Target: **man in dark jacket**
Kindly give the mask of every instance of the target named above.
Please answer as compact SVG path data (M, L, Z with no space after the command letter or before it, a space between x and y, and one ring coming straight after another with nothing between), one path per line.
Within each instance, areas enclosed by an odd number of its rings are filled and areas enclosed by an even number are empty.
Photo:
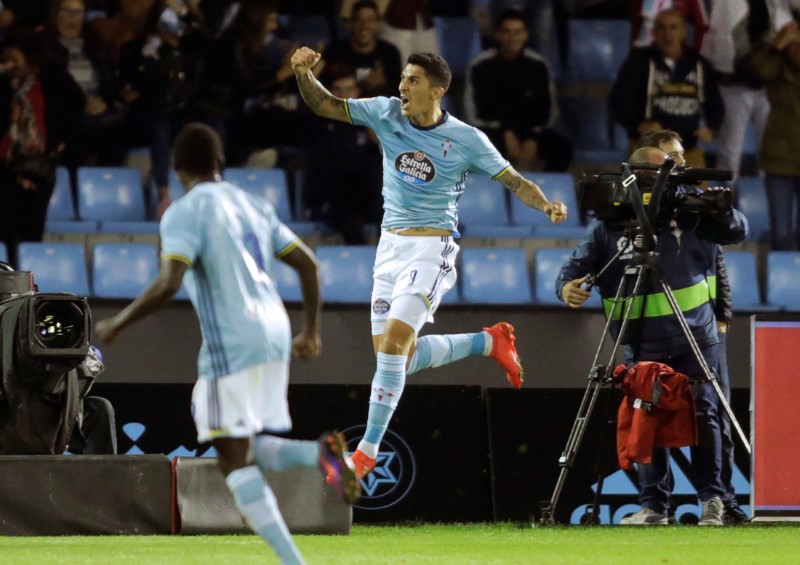
M716 290L716 258L718 245L738 243L745 238L747 221L740 212L732 209L726 212L697 216L677 213L670 221L655 227L657 234L656 254L666 282L673 291L679 307L708 366L714 370L718 367L718 336L713 300ZM608 315L613 315L611 330L613 337L619 337L621 309L614 300L625 269L633 258L633 243L627 234L596 219L590 224L585 238L562 267L556 282L557 296L570 306L577 309L591 294L580 287L588 274L598 273L621 249L622 253L596 281ZM657 281L647 277L640 287L638 308L634 302L627 332L621 336L626 362L632 365L639 361L658 361L693 378L702 378L703 374L686 338ZM700 445L693 451L693 465L697 472L697 490L703 509L700 525L722 525L724 486L721 479L721 441L717 397L711 383L698 382L694 387ZM655 449L652 464L638 466L642 510L624 519L621 524L651 525L668 523L669 499L673 484L667 449ZM668 155L657 148L640 148L628 159L632 163L663 164ZM632 281L624 280L623 296L629 296Z
M723 104L713 69L707 61L685 43L687 31L683 16L679 10L670 9L660 12L655 21L655 38L652 46L633 50L623 64L612 89L609 100L610 112L614 119L625 127L632 144L642 135L651 131L669 129L679 133L686 147L686 162L692 166L705 166L705 157L697 141L711 142L723 119Z
M552 129L558 115L558 108L548 63L541 55L525 47L529 36L525 13L519 10L506 10L500 14L495 32L497 47L483 52L469 66L464 99L467 121L487 134L497 148L506 155L514 166L521 170L565 171L572 160L572 148L570 142Z

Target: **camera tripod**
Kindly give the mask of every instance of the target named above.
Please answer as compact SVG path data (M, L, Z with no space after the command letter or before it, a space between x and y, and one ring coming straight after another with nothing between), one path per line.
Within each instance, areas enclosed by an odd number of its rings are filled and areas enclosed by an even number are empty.
M612 379L614 360L628 328L637 299L645 300L641 293L644 282L655 278L663 293L702 372L702 382L711 384L719 401L746 451L751 452L749 441L737 420L720 386L716 375L706 362L671 289L658 265L653 228L645 211L635 178L628 165L624 163L623 168L629 188L630 199L639 222L638 228L626 230L625 236L634 249L632 265L626 267L606 322L588 377L588 384L565 447L558 461L560 471L551 499L542 502L540 523L544 525L556 524L555 513L569 470L573 467L591 417L597 405L601 390L608 385L613 386ZM656 217L660 193L674 164L670 158L660 169L653 192L649 212L652 218ZM620 322L619 330L606 365L599 364L605 338L610 331L611 325L619 316ZM602 492L603 476L602 468L599 464L598 481L591 512L588 518L589 523L599 523L599 500ZM620 250L596 276L589 278L589 285L617 260L628 246L622 245ZM625 292L633 280L631 293Z

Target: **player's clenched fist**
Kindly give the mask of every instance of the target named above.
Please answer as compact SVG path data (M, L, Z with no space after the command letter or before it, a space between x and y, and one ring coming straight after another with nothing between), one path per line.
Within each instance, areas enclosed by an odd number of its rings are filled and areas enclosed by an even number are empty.
M296 75L301 75L306 73L317 64L322 55L307 47L301 47L295 51L291 58L291 62L292 68Z
M567 208L564 203L556 201L557 202L550 202L546 204L543 210L550 219L552 223L558 224L566 220L567 214Z

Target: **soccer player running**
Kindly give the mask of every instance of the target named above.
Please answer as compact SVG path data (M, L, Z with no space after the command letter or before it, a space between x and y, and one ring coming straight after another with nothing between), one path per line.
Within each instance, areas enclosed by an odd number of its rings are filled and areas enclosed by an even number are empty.
M168 303L184 281L201 326L203 340L198 359L199 377L192 393L192 411L200 442L211 441L218 454L218 463L237 506L252 529L272 547L284 564L304 562L282 518L273 493L262 473L318 465L346 502L356 501L359 484L345 461L346 445L341 434L323 434L319 441L299 441L255 434L288 432L292 426L286 398L290 355L311 359L321 353L320 326L321 307L317 260L311 251L277 218L274 208L264 199L250 194L220 179L225 157L219 136L210 128L197 123L185 126L176 138L173 159L178 177L188 193L170 206L159 224L162 247L160 274L137 299L115 316L97 323L96 334L110 344L125 327ZM290 322L271 275L273 255L298 271L304 298L305 325L292 341Z
M502 366L511 385L518 389L523 383L523 371L515 346L514 328L504 321L474 334L416 336L426 322L430 322L444 294L456 283L455 261L459 248L454 240L457 236L457 204L468 171L480 171L491 175L528 206L542 211L556 224L566 219L567 210L562 202L549 202L538 186L520 175L497 151L482 132L452 117L439 105L452 77L446 61L436 55L420 52L410 55L400 77L399 98L341 99L333 96L315 77L311 70L321 56L306 46L294 52L291 61L303 99L316 115L371 128L380 140L383 156L383 181L384 219L373 272L374 281L371 300L373 345L377 358L365 434L351 458L359 480L374 468L381 441L404 388L406 375L430 367L436 367L473 355L491 356Z

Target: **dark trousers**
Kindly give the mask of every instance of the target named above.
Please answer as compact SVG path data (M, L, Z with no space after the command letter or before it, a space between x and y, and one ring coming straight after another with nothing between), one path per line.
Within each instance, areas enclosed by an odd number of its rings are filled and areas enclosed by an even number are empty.
M41 241L43 236L48 205L55 185L47 182L24 181L14 172L4 165L0 165L0 241L5 244L8 252L10 262L16 269L16 244L25 241Z
M724 490L721 480L722 459L721 454L721 432L718 409L718 397L710 383L697 382L692 387L696 410L699 440L698 445L691 448L692 462L694 477L699 499L704 502L715 496L723 496ZM653 452L653 462L649 464L638 464L637 468L640 490L640 505L665 515L669 512L669 500L674 484L669 462L668 448L655 448ZM656 360L670 366L676 371L692 377L702 377L699 363L691 353L682 356ZM700 350L709 367L718 370L718 346L714 345Z
M719 406L719 417L721 432L721 454L722 458L721 473L721 482L724 488L724 494L721 499L725 502L735 502L735 491L732 480L735 466L732 424L724 408ZM718 348L719 370L719 383L726 401L730 404L731 392L727 361L727 334L720 331Z

